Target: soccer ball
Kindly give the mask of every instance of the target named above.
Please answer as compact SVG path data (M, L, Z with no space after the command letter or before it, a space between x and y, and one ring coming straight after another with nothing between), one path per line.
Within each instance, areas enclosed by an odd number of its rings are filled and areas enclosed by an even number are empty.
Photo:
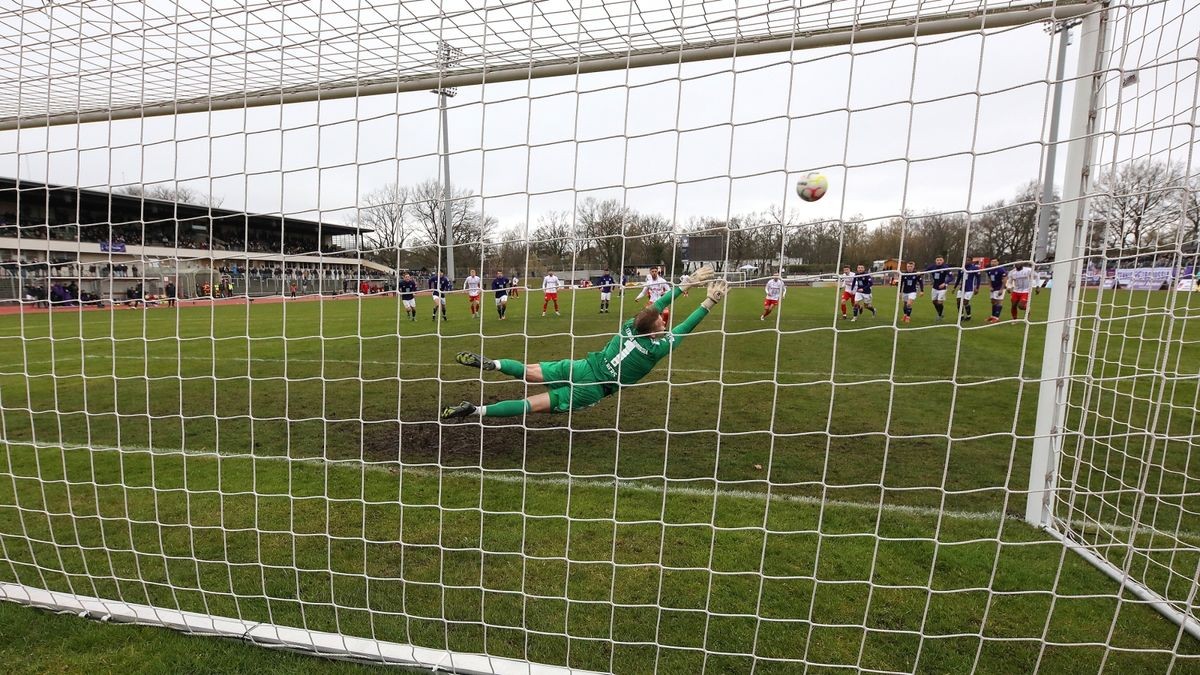
M797 193L801 199L807 202L813 202L818 200L825 195L828 189L828 180L824 175L818 172L810 172L804 176L797 182L796 189Z

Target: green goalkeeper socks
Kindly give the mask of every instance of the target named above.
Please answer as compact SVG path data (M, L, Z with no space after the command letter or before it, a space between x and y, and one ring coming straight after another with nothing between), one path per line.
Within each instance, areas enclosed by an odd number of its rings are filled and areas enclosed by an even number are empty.
M528 401L523 400L513 400L503 401L485 406L480 406L479 411L480 415L486 417L504 417L519 416L528 412L530 407Z
M511 359L499 359L497 362L499 371L507 375L516 378L523 378L525 373L525 365L519 362Z

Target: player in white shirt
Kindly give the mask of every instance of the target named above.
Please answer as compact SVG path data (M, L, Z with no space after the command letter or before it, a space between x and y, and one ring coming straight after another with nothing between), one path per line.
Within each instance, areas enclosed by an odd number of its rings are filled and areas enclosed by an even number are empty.
M648 298L647 306L651 306L660 298L669 293L672 289L672 284L660 275L658 267L652 267L647 278L644 283L642 291L636 296L635 300L639 300L644 297ZM669 315L670 309L668 306L663 312L664 321L669 320Z
M680 276L680 287L683 291L684 296L689 296L690 283L691 279L690 275L684 274Z
M765 319L779 304L781 300L786 294L786 284L782 281L780 273L776 272L772 278L767 281L765 289L765 297L763 303L763 312L760 317L760 321L765 321Z
M1034 269L1023 262L1016 262L1012 271L1008 275L1008 280L1011 287L1010 297L1011 301L1010 310L1012 319L1018 319L1018 310L1027 312L1029 299L1035 280Z
M843 267L842 273L839 277L841 291L840 304L841 319L847 319L847 302L853 306L855 295L855 274L851 271L851 267L847 265Z
M561 286L561 282L554 272L548 270L546 275L544 276L542 289L544 294L544 298L542 316L546 316L548 304L553 301L555 315L560 317L558 302L558 290Z
M482 281L475 269L471 269L469 274L464 281L464 288L467 292L469 303L471 316L477 319L480 315L480 308L482 288Z

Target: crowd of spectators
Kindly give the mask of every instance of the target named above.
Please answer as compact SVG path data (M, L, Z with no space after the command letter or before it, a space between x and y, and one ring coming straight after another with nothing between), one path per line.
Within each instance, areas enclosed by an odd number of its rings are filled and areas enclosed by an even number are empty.
M64 306L95 305L100 303L100 296L86 291L81 292L78 285L74 282L66 284L56 282L48 285L35 283L25 284L23 294L26 301L35 303L37 307Z
M279 231L251 230L247 241L247 230L236 227L219 227L210 235L206 230L196 230L182 223L176 228L175 221L144 223L123 223L82 225L72 224L48 226L44 224L13 225L14 216L10 213L0 217L0 237L15 237L123 245L141 245L198 250L239 251L274 254L297 255L342 252L342 248L332 244L320 246L315 232L310 235L287 234L281 241Z

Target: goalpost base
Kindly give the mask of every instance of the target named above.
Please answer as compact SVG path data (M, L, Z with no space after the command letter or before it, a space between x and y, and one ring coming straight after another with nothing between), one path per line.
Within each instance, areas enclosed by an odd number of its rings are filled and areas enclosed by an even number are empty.
M1041 529L1061 543L1068 549L1073 551L1111 579L1121 584L1121 590L1129 592L1196 639L1200 641L1200 623L1187 614L1176 609L1171 603L1156 592L1130 576L1106 559L1071 539L1065 534L1052 527L1046 526Z
M390 642L177 610L168 610L149 606L41 589L13 583L0 583L0 599L28 606L79 615L103 621L167 627L190 634L225 637L245 640L259 646L273 647L338 659L424 668L434 671L474 675L592 675L592 671L553 666L517 660L418 647L413 645Z

